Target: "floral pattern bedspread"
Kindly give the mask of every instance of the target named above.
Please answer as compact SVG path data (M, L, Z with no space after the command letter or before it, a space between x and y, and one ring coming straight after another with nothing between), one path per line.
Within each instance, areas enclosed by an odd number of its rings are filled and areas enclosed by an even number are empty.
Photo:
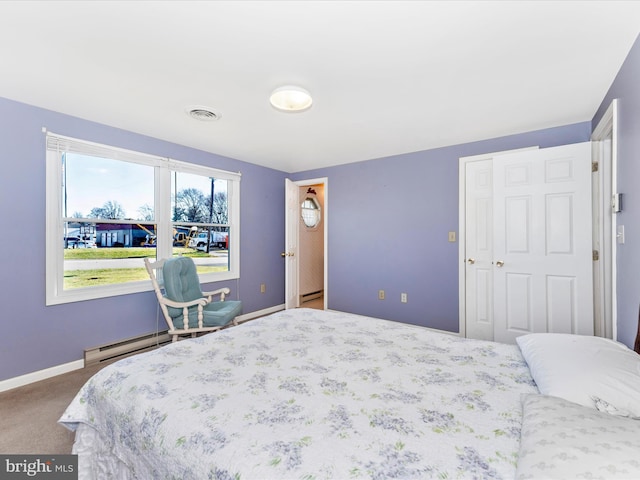
M73 431L81 424L100 438L101 448L124 463L133 479L267 479L514 478L521 426L521 394L538 392L517 346L465 339L405 324L342 313L299 309L285 311L195 339L183 340L143 354L130 357L104 368L86 383L59 421ZM91 460L91 451L80 454L80 467Z

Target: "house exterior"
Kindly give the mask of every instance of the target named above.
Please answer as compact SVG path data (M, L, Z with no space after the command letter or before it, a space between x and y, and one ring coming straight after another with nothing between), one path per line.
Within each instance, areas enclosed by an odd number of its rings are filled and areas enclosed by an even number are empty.
M5 267L13 276L1 289L3 335L0 339L0 383L41 371L60 372L78 365L86 348L155 331L157 303L152 291L45 307L45 183L43 126L56 133L132 150L160 152L164 156L230 171L242 171L241 196L240 280L210 285L214 287L230 286L233 300L240 291L246 315L280 309L284 299L285 268L280 253L284 244L284 179L301 180L324 177L328 178L328 307L332 309L400 321L453 332L458 330L458 244L447 242L447 233L458 229L458 157L539 145L541 148L588 141L595 126L613 99L620 99L618 160L619 191L626 193L624 209L616 220L625 227L626 243L618 248L618 339L630 346L635 335L640 297L640 196L634 194L640 181L640 42L636 42L592 120L543 130L291 174L202 151L10 100L0 97L0 144L7 159L0 177L1 217L5 225L28 219L35 234L22 237L19 244L11 243L11 253L5 256ZM112 226L110 230L96 231L97 244L111 234L111 242L134 244L141 241L141 232ZM376 292L384 288L390 298L406 292L411 301L400 308L394 303L377 301ZM395 232L391 249L386 235L379 235L379 218L390 219L386 229ZM262 294L259 285L268 285Z
M155 243L154 226L152 225L114 224L110 223L98 223L96 226L96 243L98 247L132 247L151 246Z

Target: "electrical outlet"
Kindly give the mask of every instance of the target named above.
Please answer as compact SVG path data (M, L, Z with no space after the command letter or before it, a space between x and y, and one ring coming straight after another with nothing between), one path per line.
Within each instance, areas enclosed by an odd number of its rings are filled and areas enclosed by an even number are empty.
M383 290L379 290L378 295L378 299L380 300L384 300L385 298L385 291Z
M266 291L266 284L262 283L260 286L260 293L265 293Z
M407 293L401 293L401 302L403 303L407 303L408 299L407 298Z

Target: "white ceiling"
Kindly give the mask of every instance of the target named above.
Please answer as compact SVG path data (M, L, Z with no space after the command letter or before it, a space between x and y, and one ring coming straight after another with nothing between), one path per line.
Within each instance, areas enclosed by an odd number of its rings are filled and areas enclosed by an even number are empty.
M279 170L295 172L591 120L640 30L640 2L630 1L255 1L0 1L0 96ZM298 84L311 92L315 100L311 110L295 114L278 112L268 102L271 91L284 84ZM217 122L200 122L186 115L185 108L192 105L210 106L222 115Z

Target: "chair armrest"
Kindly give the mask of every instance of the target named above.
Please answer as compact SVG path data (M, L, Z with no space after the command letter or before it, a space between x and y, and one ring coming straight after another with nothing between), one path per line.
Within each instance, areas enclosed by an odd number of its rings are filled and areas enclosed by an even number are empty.
M213 295L220 295L220 301L224 301L226 295L230 294L230 289L226 287L212 291L208 292L203 292L203 296L207 297L207 298L211 303Z

